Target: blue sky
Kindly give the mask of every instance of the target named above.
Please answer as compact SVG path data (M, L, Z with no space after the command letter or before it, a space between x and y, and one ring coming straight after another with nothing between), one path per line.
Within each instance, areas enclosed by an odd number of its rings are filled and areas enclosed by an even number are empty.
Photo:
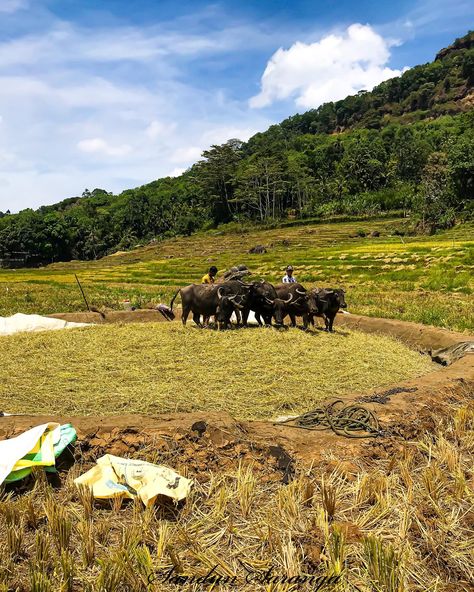
M198 159L202 150L236 136L243 140L288 116L372 86L417 64L432 60L437 51L468 31L474 20L474 2L462 0L450 5L439 0L389 2L333 0L254 0L206 2L198 0L94 0L0 0L0 211L37 207L98 187L117 192L163 176L178 174Z

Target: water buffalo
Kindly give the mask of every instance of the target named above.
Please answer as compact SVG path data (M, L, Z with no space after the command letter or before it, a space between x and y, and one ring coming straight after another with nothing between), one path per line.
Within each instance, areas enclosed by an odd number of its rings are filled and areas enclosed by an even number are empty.
M286 300L279 298L273 285L268 282L262 281L246 285L250 286L250 290L247 296L242 313L242 319L244 326L246 326L248 317L250 310L254 311L257 322L262 326L262 317L265 325L271 325L274 316L276 325L283 325L283 312L286 305L294 298L290 295Z
M215 315L218 323L226 323L226 319L230 319L231 314L235 309L242 306L241 302L244 298L248 291L242 283L238 281L230 281L211 285L203 284L192 284L178 290L171 300L170 306L171 312L174 302L179 293L181 298L182 306L182 322L185 326L190 312L193 312L193 320L198 326L202 326L201 321L201 314L205 319Z
M230 327L232 314L235 312L237 320L237 325L241 325L241 312L244 308L247 298L248 292L242 290L240 293L225 293L225 289L222 284L217 289L218 303L215 316L219 329L225 329Z
M333 323L337 313L341 309L347 308L347 305L345 301L345 291L342 289L328 289L330 288L320 289L316 288L311 290L318 311L316 315L310 314L310 321L314 326L314 316L318 316L324 318L325 324L325 330L329 332L333 332Z
M291 294L292 300L284 306L283 319L289 314L292 327L296 327L296 317L300 315L303 319L304 328L307 329L310 322L310 315L316 315L318 311L314 294L310 291L308 292L300 283L282 283L275 287L278 298L286 301Z

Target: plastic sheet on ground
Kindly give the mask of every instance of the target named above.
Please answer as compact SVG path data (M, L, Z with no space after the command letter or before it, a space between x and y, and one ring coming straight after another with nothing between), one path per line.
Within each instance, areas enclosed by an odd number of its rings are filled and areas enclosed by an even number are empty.
M255 317L255 312L251 311L250 310L247 322L250 325L258 325L258 323ZM237 323L237 318L235 312L233 312L231 318L232 323Z
M29 315L21 313L8 317L0 317L0 336L5 335L10 335L21 332L32 332L52 330L67 329L85 326L90 326L90 324L84 323L79 323L71 322L60 319L46 317L39 315Z
M96 465L73 482L78 486L83 485L91 488L93 496L98 499L105 499L117 497L124 497L132 499L138 497L142 500L145 506L152 506L159 495L165 496L177 501L186 498L192 485L192 481L181 476L170 468L138 460L122 458L107 454L99 458Z
M0 484L4 482L10 483L22 479L31 473L32 469L37 466L54 469L56 459L68 445L75 441L77 437L75 430L71 424L61 425L55 422L51 422L34 427L16 437L0 441Z

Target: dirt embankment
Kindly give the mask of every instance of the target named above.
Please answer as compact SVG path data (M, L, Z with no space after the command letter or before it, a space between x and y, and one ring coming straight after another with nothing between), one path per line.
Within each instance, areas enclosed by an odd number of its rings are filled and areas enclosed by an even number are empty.
M474 355L468 354L447 367L443 367L427 375L367 393L356 393L344 398L348 402L359 401L377 414L383 434L380 438L350 439L339 436L330 431L309 431L263 421L238 421L226 413L179 413L153 416L125 415L102 417L76 417L20 416L0 418L0 438L6 438L45 421L72 422L78 432L80 447L86 457L108 453L124 455L151 445L167 453L172 464L186 462L196 465L196 470L212 467L223 468L230 462L237 462L239 458L258 458L262 463L262 451L269 451L271 446L281 447L293 457L305 463L320 463L331 459L363 463L364 459L384 458L396 454L405 440L410 440L423 432L432 430L437 418L449 404L463 401L474 396ZM338 326L374 333L381 333L393 336L422 351L435 350L473 339L467 335L407 322L350 315L339 315ZM157 311L134 311L107 313L106 322L141 322L165 320ZM105 322L97 313L78 313L53 316L74 321Z

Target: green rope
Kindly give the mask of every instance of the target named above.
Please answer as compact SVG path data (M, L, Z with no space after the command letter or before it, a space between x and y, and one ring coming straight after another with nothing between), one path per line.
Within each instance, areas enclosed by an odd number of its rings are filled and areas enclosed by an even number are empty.
M273 425L289 424L288 427L292 427L310 430L322 430L330 428L338 435L350 438L359 438L374 437L382 435L376 415L370 410L362 406L353 404L337 409L336 405L345 403L341 400L337 400L332 403L324 407L320 407L297 417L274 423Z

